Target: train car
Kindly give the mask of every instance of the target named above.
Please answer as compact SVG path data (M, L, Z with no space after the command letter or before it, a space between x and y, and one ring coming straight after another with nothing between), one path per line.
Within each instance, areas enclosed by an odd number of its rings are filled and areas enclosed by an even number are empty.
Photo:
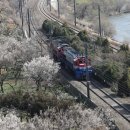
M67 44L66 44L62 42L53 42L51 46L52 50L53 56L57 61L61 62L62 65L65 69L70 70L73 72L76 79L83 79L85 78L87 73L91 73L92 72L91 63L90 65L90 60L87 60L86 62L85 56L81 55L74 49Z
M63 54L63 49L64 47L68 47L69 45L59 40L57 41L58 40L52 42L54 43L51 43L51 47L50 45L52 51L53 57L55 60L60 62L61 56L62 52Z

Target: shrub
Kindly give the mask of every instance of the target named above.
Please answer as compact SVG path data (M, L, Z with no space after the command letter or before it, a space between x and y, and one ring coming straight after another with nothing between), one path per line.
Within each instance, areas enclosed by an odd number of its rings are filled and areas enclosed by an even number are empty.
M82 41L88 42L89 40L88 35L87 37L87 33L84 29L82 32L81 30L78 34L78 35Z
M106 47L110 46L110 44L107 38L102 41L102 46Z
M69 28L68 28L67 24L64 23L62 26L58 26L54 28L53 36L55 37L59 36L63 36L66 37L72 35L74 35L74 32Z
M102 45L102 41L103 39L99 37L98 36L95 42L96 45L101 46Z
M96 38L95 44L101 46L105 47L109 47L110 44L107 38L106 39L98 37L97 36L97 40Z
M118 85L118 95L121 96L125 95L130 96L130 71L129 73L130 69L129 67L127 71L126 69L126 71L120 79Z
M129 51L129 48L128 44L124 44L120 46L120 51Z
M70 29L67 25L67 23L65 23L61 26L60 24L59 26L59 23L47 20L46 19L43 23L42 28L46 33L50 33L51 30L53 32L52 36L55 37L63 36L63 37L67 39L67 40L73 48L81 53L84 53L84 48L83 44L81 40L86 41L88 41L88 39L86 35L88 34L86 33L88 32L84 31L79 32L78 36L75 36L75 35L74 31Z
M71 39L70 44L73 48L81 53L84 53L84 47L82 42L78 36L75 36Z
M42 30L46 32L47 33L53 33L54 29L60 26L58 22L54 22L49 20L45 20L42 25Z
M113 62L107 61L106 62L104 61L105 62L101 64L94 67L98 74L102 77L107 81L111 83L111 84L115 82L116 81L117 81L121 78L122 74L122 69L120 63L116 62L111 61Z
M4 95L0 95L0 106L3 107L9 107L7 108L13 107L18 108L16 109L23 110L29 112L32 116L36 113L39 114L40 110L45 111L49 108L56 108L58 110L63 109L65 110L72 105L73 105L73 99L60 99L55 96L55 95L42 92L29 93L27 92L19 92L19 91L16 93L11 93Z

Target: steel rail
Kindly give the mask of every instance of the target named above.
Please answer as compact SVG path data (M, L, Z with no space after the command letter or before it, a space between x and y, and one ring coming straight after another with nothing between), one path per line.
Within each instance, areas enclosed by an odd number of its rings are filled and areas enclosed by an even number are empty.
M130 115L130 110L129 110L125 107L122 105L117 101L110 96L100 88L95 85L94 82L91 82L92 85L99 90L101 91L99 92L101 92L115 103L119 106L121 107L119 108L123 108L125 112L129 113ZM114 110L117 112L119 113L117 114L119 114L126 120L130 123L130 119L128 119L125 115L120 112L109 103L98 94L92 89L90 87L90 91L93 93L103 101L108 105ZM81 82L81 83L87 87L87 85L85 83ZM123 111L123 113L124 113L124 112Z
M37 41L40 45L41 46L45 49L46 49L42 44L42 40L45 44L46 42L41 36L37 30L34 24L34 20L35 21L33 17L32 13L34 13L34 9L35 9L37 4L35 4L33 8L30 8L31 13L30 16L30 25L32 28L30 30L32 35L34 35L34 32L33 31L35 31L37 35L35 37ZM28 20L27 11L25 16L26 18L26 22L28 25ZM42 54L42 49L41 52ZM32 30L32 29L33 29L34 30Z

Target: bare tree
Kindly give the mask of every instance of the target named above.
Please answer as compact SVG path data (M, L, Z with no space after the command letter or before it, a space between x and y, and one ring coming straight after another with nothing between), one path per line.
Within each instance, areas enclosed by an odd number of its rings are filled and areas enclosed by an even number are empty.
M25 40L24 40L21 42L15 39L16 38L1 36L0 39L0 71L0 81L1 91L4 92L3 86L4 82L8 77L9 74L11 74L15 80L15 83L17 83L17 81L19 78L21 74L23 65L25 62L30 61L34 58L39 57L41 54L41 48L35 39L30 39L29 41ZM4 73L3 71L4 69Z
M112 37L114 35L115 31L113 26L105 16L101 16L101 28L102 36L108 36ZM97 31L98 33L99 27L98 22L94 22L93 25L93 29Z

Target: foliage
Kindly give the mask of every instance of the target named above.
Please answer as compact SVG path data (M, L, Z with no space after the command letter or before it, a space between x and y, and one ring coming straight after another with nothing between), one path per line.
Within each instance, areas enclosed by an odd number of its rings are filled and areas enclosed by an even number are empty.
M80 31L78 34L78 35L82 41L88 42L89 40L89 38L88 38L86 30L82 30L84 31Z
M15 39L16 38L1 36L0 39L0 71L4 68L4 70L5 68L7 73L3 75L1 73L0 78L1 91L3 92L3 85L5 80L10 78L15 78L17 80L21 73L23 65L26 61L30 61L33 57L37 57L41 55L39 52L41 52L41 48L37 43L37 41L32 38L33 39L28 40L24 40L21 42Z
M125 71L123 75L120 79L118 85L118 95L123 96L124 94L128 96L130 96L130 69L129 67L126 71L126 73Z
M117 62L113 61L109 62L111 61L107 62L106 60L106 62L99 65L95 66L95 69L101 76L102 77L107 81L109 81L111 83L117 82L120 78L122 75L121 65Z
M25 77L26 77L33 80L37 86L37 90L39 90L39 88L43 85L41 84L43 81L43 84L49 86L50 82L55 78L55 76L57 73L59 69L59 65L56 63L54 63L54 62L48 55L46 56L32 59L30 62L25 63L23 69L24 69L24 73Z
M127 73L127 85L130 90L130 68L128 68Z
M52 93L46 92L46 93L42 91L37 92L33 93L21 91L17 91L16 93L10 93L2 95L0 95L0 105L1 107L5 107L9 108L14 107L20 110L25 111L26 111L32 115L32 116L37 113L38 115L40 111L40 110L45 111L49 108L56 108L57 112L58 111L61 109L65 110L68 109L69 106L73 105L74 101L74 99L67 97L67 95L62 98L60 98L62 94L65 95L62 92L56 96Z
M45 20L43 23L42 29L46 31L46 33L48 33L50 28L50 24L52 24L53 28L52 26L52 32L53 32L52 36L54 37L58 37L60 36L66 38L69 42L72 47L78 51L82 53L84 52L84 49L82 41L81 40L86 40L88 41L88 38L86 36L86 32L84 31L80 32L77 37L76 35L75 37L75 33L68 27L66 23L65 22L62 26L57 23L56 22L56 27L54 23L50 23L52 22L48 20ZM79 35L81 38L81 39L80 41Z
M102 46L103 46L107 47L110 46L110 44L107 38L102 41Z
M130 51L119 51L123 53L124 57L124 61L128 68L130 65Z
M96 45L101 46L102 44L103 39L99 37L98 36L95 42Z
M21 115L14 111L7 111L7 114L0 112L0 127L4 130L46 130L52 130L57 129L62 130L69 129L84 130L86 129L91 130L89 129L96 130L105 130L109 129L116 130L118 129L110 116L110 112L111 111L105 110L105 112L104 113L102 109L90 110L92 109L85 109L81 106L83 105L77 104L79 105L76 105L69 107L67 111L62 110L58 111L55 110L57 109L49 109L45 112L40 114L41 116L36 115L32 118L26 121L27 120L23 120L23 122L21 122L21 118L18 117L19 116L21 117ZM109 116L107 116L108 114Z
M120 46L120 51L129 51L129 48L128 44L124 44Z
M95 39L95 43L99 48L100 46L100 48L102 51L102 53L112 53L113 51L112 47L111 49L110 47L110 43L107 38L103 38L97 37L96 41Z
M84 53L84 47L82 42L78 36L75 36L71 39L70 44L73 48L81 53Z
M95 40L95 44L101 46L105 47L109 47L110 45L110 44L107 38L97 37L96 42Z
M109 47L111 46L106 46L102 48L102 53L113 53L113 49L111 48Z
M45 20L43 23L42 28L42 30L46 32L46 33L50 33L53 37L63 36L66 37L66 36L74 34L74 32L68 28L67 24L65 23L61 26L58 22L54 22L49 20Z
M46 33L50 33L51 34L54 28L54 24L56 27L56 23L55 25L53 21L45 20L42 25L42 31L43 29ZM57 25L58 27L58 22Z

